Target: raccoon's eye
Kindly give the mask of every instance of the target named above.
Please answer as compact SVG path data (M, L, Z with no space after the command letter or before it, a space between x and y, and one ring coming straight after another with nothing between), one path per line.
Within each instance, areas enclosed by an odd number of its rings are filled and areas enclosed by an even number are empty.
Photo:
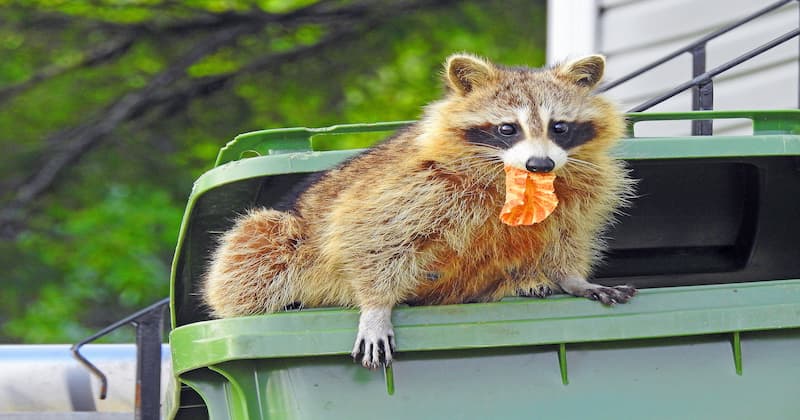
M554 134L564 134L568 132L569 131L569 127L568 123L562 121L559 121L552 123L551 128Z
M498 132L502 135L506 136L510 136L516 134L517 130L515 126L511 124L502 124L498 126Z

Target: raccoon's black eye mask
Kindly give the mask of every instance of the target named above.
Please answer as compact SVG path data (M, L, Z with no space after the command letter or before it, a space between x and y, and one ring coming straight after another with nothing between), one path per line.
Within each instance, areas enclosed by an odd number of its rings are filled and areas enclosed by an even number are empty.
M483 145L496 148L505 149L510 147L521 138L522 132L517 123L502 123L497 125L489 124L485 124L480 126L472 127L464 131L463 135L467 142L474 144Z
M594 124L592 122L564 121L551 121L548 128L548 137L554 142L562 148L566 150L579 146L589 141L595 137L596 131Z
M462 133L464 137L469 143L503 149L507 149L521 139L522 131L517 123L503 123L498 125L488 124L469 128ZM562 149L567 150L577 147L593 139L596 135L596 130L594 124L588 121L583 122L575 121L557 121L550 121L548 128L548 137Z

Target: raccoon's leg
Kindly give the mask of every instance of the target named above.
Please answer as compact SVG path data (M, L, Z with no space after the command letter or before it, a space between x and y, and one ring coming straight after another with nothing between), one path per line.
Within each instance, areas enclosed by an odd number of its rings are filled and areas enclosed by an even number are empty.
M636 293L636 289L628 285L623 285L608 287L592 283L586 280L586 278L577 274L571 274L560 277L557 281L559 286L566 292L572 295L599 301L607 305L612 305L618 303L625 303L633 297Z
M417 253L414 247L405 242L394 244L384 244L379 248L362 248L363 255L347 260L355 263L344 268L355 294L355 301L361 311L357 335L352 353L353 358L357 360L361 355L361 363L365 368L376 369L383 363L391 364L396 347L395 335L391 319L392 308L412 295L422 274L421 265L429 258L424 254Z
M403 286L409 284L410 279L404 276L400 278L380 277L374 278L385 278L389 280L384 282L370 281L354 281L356 290L356 301L360 309L358 331L353 349L351 354L356 362L360 356L362 366L371 369L377 369L382 364L387 365L391 364L396 347L395 335L391 319L392 310L395 304L404 300L408 293L402 293Z
M550 233L552 240L558 242L556 246L546 247L539 262L549 277L566 293L599 301L607 305L626 302L637 293L634 287L626 285L608 287L591 283L587 279L592 270L593 263L599 258L605 246L601 238L602 227L609 218L610 207L598 205L590 206L585 209L580 209L579 202L564 201L562 208L562 219L553 226L557 229Z
M218 248L214 251L203 291L205 302L210 308L214 316L221 317L243 316L277 311L297 301L297 295L296 272L295 252L303 237L303 228L301 220L294 215L269 209L251 210L238 219L233 227L221 237Z

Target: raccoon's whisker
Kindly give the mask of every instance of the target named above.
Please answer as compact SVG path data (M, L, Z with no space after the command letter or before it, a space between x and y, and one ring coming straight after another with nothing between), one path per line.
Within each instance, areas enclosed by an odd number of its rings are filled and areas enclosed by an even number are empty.
M493 167L484 167L482 172L478 174L471 186L484 185L488 184L491 179L499 175L500 172L497 167L491 166Z
M482 152L484 153L475 153L458 159L480 158L494 158L499 159L500 157L495 154Z
M499 176L502 172L502 160L498 155L481 154L463 157L455 160L458 164L459 170L470 172L471 183L466 188L481 188L478 186L484 186L490 182L492 178Z
M451 166L460 168L465 167L471 167L478 166L487 165L491 163L490 161L483 159L473 158L467 159L463 158L453 161L448 165Z
M498 163L502 163L503 161L499 156L491 155L483 155L485 156L480 156L476 161L487 163L492 165Z
M501 153L505 150L502 148L494 145L486 144L479 144L475 143L475 144L470 145L476 148L485 149L498 153ZM505 146L510 146L510 145L504 142Z
M489 156L466 156L447 162L446 166L453 169L457 171L461 171L475 167L486 166L492 166L496 164L496 158Z
M573 160L569 157L567 161L573 165L567 165L565 168L568 172L573 171L594 173L602 171L602 167L593 163L579 160Z
M481 145L477 148L484 149L489 149L487 150L470 150L471 153L461 157L465 158L484 157L498 157L499 159L499 154L496 152L501 149L491 148Z
M450 164L459 165L464 163L473 164L488 164L492 165L498 162L502 162L499 156L486 154L482 154L478 155L465 156L454 160Z
M498 153L483 153L479 156L481 156L490 160L495 161L502 161L502 156Z
M491 169L489 165L483 164L475 164L473 165L467 165L460 168L462 171L469 172L469 175L474 179L481 177L487 172L492 173Z
M566 159L570 162L576 163L578 166L582 165L588 167L599 169L601 169L601 166L591 162L571 157L569 157Z
M491 132L484 129L480 129L479 132L489 135L492 139L497 140L503 144L507 146L511 146L507 139L497 135L496 133ZM482 144L482 146L491 147L495 147L497 146L493 146Z
M469 178L473 180L479 177L479 175L486 171L486 169L491 165L485 161L472 161L470 162L464 162L457 168L462 172L469 176Z
M478 185L482 185L488 183L488 181L495 175L492 173L487 171L482 174L481 174L480 178L478 178L476 182Z
M583 167L572 166L574 167L566 166L565 166L562 170L565 175L570 177L578 175L583 171Z

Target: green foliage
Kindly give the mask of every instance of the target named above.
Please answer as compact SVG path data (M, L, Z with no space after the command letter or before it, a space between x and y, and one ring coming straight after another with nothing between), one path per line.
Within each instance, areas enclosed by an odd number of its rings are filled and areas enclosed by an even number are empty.
M135 185L108 185L97 203L77 209L65 207L57 202L48 209L47 225L39 231L29 231L17 238L19 249L25 257L37 260L52 272L58 274L59 278L37 279L41 283L37 298L26 307L24 313L6 323L5 329L8 334L24 338L33 342L44 342L56 338L88 336L88 330L76 322L75 316L86 311L87 307L99 312L104 308L132 308L165 295L164 279L169 270L169 249L164 246L173 242L180 222L181 210L167 193L156 186L140 183ZM121 315L117 310L95 315L109 324Z
M25 229L14 238L0 242L0 266L9 267L0 274L5 289L0 296L0 341L39 343L73 341L168 294L169 270L184 206L192 181L211 166L218 148L238 133L266 128L415 119L424 105L441 95L440 64L449 53L466 50L505 64L541 65L544 60L544 2L512 1L460 1L447 7L423 7L394 14L358 36L342 39L329 48L251 69L252 64L271 54L289 52L323 41L332 31L328 21L270 24L206 55L188 68L187 77L167 87L172 90L213 77L230 77L225 84L162 102L135 114L61 174L51 189L26 210ZM0 57L0 90L29 81L44 69L59 70L0 102L0 144L7 153L0 154L0 201L13 196L12 186L35 173L52 152L63 146L47 140L48 135L75 126L91 118L102 118L107 107L127 93L136 92L205 38L214 25L175 29L197 19L295 12L315 0L190 0L179 2L160 0L72 0L0 1ZM83 63L90 49L133 34L133 43L117 55L92 64ZM319 142L325 147L357 147L376 140L335 137ZM129 333L113 337L113 341L131 339ZM370 7L391 7L395 2L387 1ZM354 2L339 1L328 5L346 5Z

